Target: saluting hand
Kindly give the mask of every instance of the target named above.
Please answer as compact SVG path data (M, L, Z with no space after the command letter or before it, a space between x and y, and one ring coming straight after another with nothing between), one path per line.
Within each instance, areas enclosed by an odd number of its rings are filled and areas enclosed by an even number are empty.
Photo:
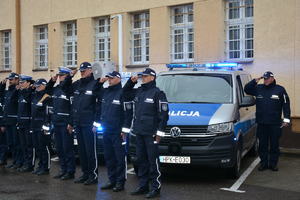
M56 82L58 78L58 75L55 75L51 77L51 80L54 82Z
M138 76L131 76L131 81L134 83L136 83L138 79Z
M258 77L260 78L255 78L256 83L257 83L264 77Z
M6 84L7 79L3 79L1 82L1 84Z
M104 77L100 79L99 82L102 83L106 82L108 79L108 77Z
M79 69L75 69L71 71L70 74L73 78L76 74L78 70Z

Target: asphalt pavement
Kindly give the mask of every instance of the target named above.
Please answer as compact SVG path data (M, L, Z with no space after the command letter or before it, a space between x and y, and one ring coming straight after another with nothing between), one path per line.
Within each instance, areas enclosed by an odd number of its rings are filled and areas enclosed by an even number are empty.
M213 168L204 168L185 166L173 166L162 169L162 190L160 199L171 200L200 199L211 200L233 200L237 199L254 200L300 200L300 155L283 154L280 159L278 172L274 172L269 170L260 172L255 168L240 186L239 190L246 191L243 193L224 191L219 188L230 187L238 180L230 179L226 170ZM64 181L54 179L51 177L59 171L58 162L52 162L50 175L38 176L27 173L20 173L13 170L0 167L0 200L82 200L131 200L144 199L144 196L131 196L129 193L134 190L138 183L138 178L132 173L131 164L128 165L129 172L128 177L124 191L116 193L110 190L101 191L100 187L107 179L105 166L99 166L99 184L95 185L87 186L79 184L74 184L72 180ZM242 164L243 171L246 171L256 158L246 156ZM80 175L80 167L77 166L76 176Z

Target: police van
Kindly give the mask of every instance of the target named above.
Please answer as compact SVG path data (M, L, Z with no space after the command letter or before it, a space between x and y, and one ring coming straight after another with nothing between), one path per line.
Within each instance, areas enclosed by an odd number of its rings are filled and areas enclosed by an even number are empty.
M165 92L169 103L169 119L167 127L165 131L166 135L161 140L159 147L160 156L159 157L160 163L164 165L192 165L211 166L228 168L233 178L239 177L241 168L241 159L249 152L256 155L258 147L258 143L256 136L255 107L254 108L255 101L254 97L245 94L243 88L251 79L250 74L242 70L238 64L234 63L210 63L208 64L168 64L169 71L160 73L157 78L157 86ZM132 134L130 142L130 150L131 160L136 160L135 145L135 136Z

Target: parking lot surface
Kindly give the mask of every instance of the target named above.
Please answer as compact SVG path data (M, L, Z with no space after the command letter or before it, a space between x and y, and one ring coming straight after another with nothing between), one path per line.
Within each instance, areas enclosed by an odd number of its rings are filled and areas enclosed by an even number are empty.
M164 168L162 177L163 183L160 199L168 199L172 200L181 199L230 200L239 199L248 200L300 200L300 155L282 155L280 159L278 172L274 172L269 170L260 172L255 168L240 186L239 190L246 192L240 193L221 190L220 188L230 188L237 180L230 179L224 169L203 168L186 166L180 166ZM138 178L132 173L131 164L128 165L129 172L125 191L115 193L109 190L102 191L100 187L107 179L105 166L99 166L99 185L86 186L75 184L71 181L63 181L54 179L51 177L59 171L58 162L52 162L50 175L40 176L33 175L30 173L20 173L10 169L0 168L0 200L75 200L79 199L90 200L104 200L115 199L120 200L124 199L132 200L145 198L142 196L131 196L129 193L134 190L138 183ZM248 156L243 160L242 167L245 172L256 158ZM78 165L76 175L80 176L80 169Z

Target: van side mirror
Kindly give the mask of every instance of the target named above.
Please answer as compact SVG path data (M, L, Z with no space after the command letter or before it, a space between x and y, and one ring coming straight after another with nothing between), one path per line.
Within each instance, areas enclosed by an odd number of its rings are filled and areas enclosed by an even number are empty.
M255 98L252 96L246 96L242 98L242 103L241 101L240 107L249 107L255 105Z

